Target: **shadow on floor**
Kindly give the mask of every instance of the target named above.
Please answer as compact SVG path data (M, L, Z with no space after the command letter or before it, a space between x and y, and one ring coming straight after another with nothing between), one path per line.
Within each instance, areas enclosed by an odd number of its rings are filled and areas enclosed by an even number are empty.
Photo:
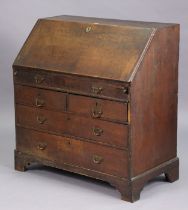
M51 179L65 183L69 185L74 185L76 189L77 187L82 188L86 190L93 191L100 193L116 198L120 199L120 193L113 187L108 183L104 181L92 178L63 170L45 166L33 165L29 167L30 170L40 172L36 174L39 175L40 173L40 175L46 178ZM165 176L161 175L152 179L145 184L144 191L148 193L153 189L154 185L160 186L166 182ZM142 192L141 195L142 197Z

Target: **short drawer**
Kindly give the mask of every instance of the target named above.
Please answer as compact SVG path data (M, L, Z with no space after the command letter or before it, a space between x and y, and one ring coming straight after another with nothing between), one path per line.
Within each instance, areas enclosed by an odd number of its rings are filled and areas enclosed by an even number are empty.
M64 135L73 136L87 140L91 140L100 143L117 146L122 147L127 147L128 137L128 126L123 124L119 124L110 122L93 119L68 113L63 113L46 110L28 107L27 106L17 105L16 108L16 123L18 126L32 128L38 130L45 131L53 133L57 133L59 135Z
M68 120L68 130L65 132L71 136L77 136L82 138L87 139L101 143L126 148L128 147L128 126L126 125L109 122L99 120L95 120L85 117L78 116L74 115L69 115Z
M38 88L34 88L26 86L19 85L15 85L15 103L18 104L35 107L59 111L65 111L66 107L66 94L61 92L46 90L45 90Z
M16 124L19 126L27 127L39 130L52 132L62 134L64 134L67 129L67 114L58 112L50 111L42 109L34 108L21 105L16 105Z
M17 150L26 153L30 154L39 158L43 158L47 160L53 161L59 164L69 164L108 174L120 177L126 178L128 175L128 157L127 152L123 150L119 150L112 148L91 143L82 141L76 140L72 138L68 138L55 135L48 134L21 128L18 127L16 134L17 140L16 144Z
M119 100L124 101L128 100L128 84L121 82L114 81L110 81L99 79L86 77L82 77L77 75L71 75L46 71L30 69L22 67L24 68L19 67L19 69L14 70L14 80L15 84L23 84L32 86L37 87L48 88L67 92L80 93L80 94L91 95L99 97L110 98Z
M121 122L127 122L127 103L120 102L94 98L82 96L74 95L70 94L69 96L68 103L68 111L75 113L80 113L85 114L93 118L94 118L101 119L99 118L113 120Z

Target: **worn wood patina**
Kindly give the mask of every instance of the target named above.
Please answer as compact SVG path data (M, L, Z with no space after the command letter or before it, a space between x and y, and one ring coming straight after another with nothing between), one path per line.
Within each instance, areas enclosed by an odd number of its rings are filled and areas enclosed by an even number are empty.
M15 94L16 132L15 169L23 172L32 164L37 163L66 170L106 181L117 188L120 192L123 200L133 202L138 200L142 189L147 181L163 173L166 175L167 181L172 182L178 180L179 162L177 155L177 104L178 82L179 32L179 24L156 23L116 20L68 16L60 16L49 18L39 19L15 60L13 67Z

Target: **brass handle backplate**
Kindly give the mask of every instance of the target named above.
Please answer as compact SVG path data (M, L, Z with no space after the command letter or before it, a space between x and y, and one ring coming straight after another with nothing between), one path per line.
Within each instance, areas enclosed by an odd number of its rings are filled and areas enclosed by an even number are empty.
M101 105L100 105L96 102L95 106L96 107L92 108L92 117L95 118L100 118L103 113L102 110Z
M103 89L102 87L96 87L92 86L92 93L97 94L101 94L101 93Z
M47 119L45 117L41 116L37 116L37 122L40 124L44 124Z
M99 164L103 161L103 157L97 155L93 155L93 163L98 164Z
M41 75L35 75L34 79L35 79L36 84L40 84L46 79Z
M97 136L101 136L103 132L103 129L96 127L94 127L93 130L94 135Z
M37 98L36 97L35 103L37 107L43 107L45 103L43 99Z
M40 143L37 145L37 149L40 150L45 150L47 146L47 144L45 143Z

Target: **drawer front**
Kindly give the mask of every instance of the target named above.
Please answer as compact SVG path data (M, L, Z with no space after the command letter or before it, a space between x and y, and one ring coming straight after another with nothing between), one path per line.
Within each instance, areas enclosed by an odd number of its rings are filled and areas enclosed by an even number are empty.
M49 109L57 111L65 111L66 107L66 94L61 92L46 90L41 89L39 88L35 88L19 85L15 85L15 103L18 104L40 108Z
M20 105L16 105L16 124L23 127L27 127L50 132L59 134L60 135L66 135L79 137L88 140L96 141L96 142L123 147L127 147L128 137L128 125L119 124L98 120L66 113L62 113L51 111L33 108Z
M73 115L69 115L68 120L68 127L67 134L71 135L72 136L77 136L85 139L89 139L97 142L101 142L107 144L126 148L128 145L128 126L126 125L121 124L117 124L109 122L97 120L94 120L84 117L77 116Z
M22 126L44 131L49 131L61 134L64 134L67 129L67 114L40 109L28 107L27 106L17 105L16 108L16 124Z
M128 84L118 82L114 81L107 81L94 78L81 77L76 75L73 76L60 73L52 73L40 70L41 71L37 70L25 69L22 67L24 69L14 70L14 80L16 84L22 84L39 87L50 88L67 92L74 92L82 94L91 95L99 97L103 97L122 100L126 101L128 97Z
M75 113L80 113L85 114L92 117L92 118L96 118L100 119L101 118L118 121L121 122L127 122L127 103L111 101L109 100L105 100L94 98L82 96L74 95L69 95L68 107L68 111Z
M119 150L108 147L86 142L81 141L70 138L63 137L29 130L30 129L17 128L17 150L42 158L56 162L59 164L64 164L62 163L70 164L81 167L116 176L126 178L128 175L128 157L127 152L123 150Z

